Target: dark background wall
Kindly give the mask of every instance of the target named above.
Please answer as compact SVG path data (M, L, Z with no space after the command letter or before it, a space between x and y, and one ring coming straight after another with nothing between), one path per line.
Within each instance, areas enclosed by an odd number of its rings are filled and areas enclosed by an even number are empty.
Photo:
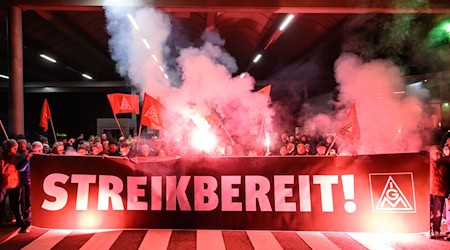
M24 105L25 109L25 129L27 137L31 139L36 139L40 133L50 138L53 138L49 123L49 131L44 133L43 130L39 125L40 113L44 99L47 98L49 103L53 118L55 129L57 133L64 133L70 136L75 137L82 133L86 136L90 134L96 134L96 118L114 118L105 93L88 93L72 92L70 93L25 93L25 101ZM0 118L9 132L8 101L8 92L0 92ZM129 117L129 115L119 115L119 117ZM4 139L3 133L1 133L0 138Z

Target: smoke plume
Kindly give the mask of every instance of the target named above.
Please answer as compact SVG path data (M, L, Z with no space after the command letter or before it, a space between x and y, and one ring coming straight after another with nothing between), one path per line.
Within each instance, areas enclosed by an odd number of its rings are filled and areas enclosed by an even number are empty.
M361 134L360 153L381 153L412 152L421 150L421 140L420 129L421 123L424 117L424 110L422 102L415 96L405 96L405 80L399 68L391 62L386 60L375 60L368 62L364 62L359 58L351 54L344 54L336 61L335 68L336 81L340 84L339 89L340 93L338 106L343 106L346 112L353 102L356 103L358 118L361 129Z
M134 9L125 9L121 7L107 7L105 11L107 20L107 29L111 37L109 42L112 58L117 62L117 71L131 82L140 92L141 96L146 93L156 98L159 97L164 107L164 132L175 149L184 147L192 133L196 129L206 127L214 131L224 143L231 144L228 133L234 141L248 148L254 147L261 125L263 117L270 117L271 113L268 107L267 97L253 92L255 80L248 74L244 77L232 77L238 68L235 59L222 48L225 42L217 32L207 31L202 36L203 45L196 47L179 48L175 46L167 47L172 27L170 17L164 13L149 7ZM221 118L213 124L207 120L212 110ZM138 28L131 24L131 14ZM271 129L270 124L266 124L266 128ZM174 53L171 49L178 49Z
M361 138L358 153L363 154L386 153L415 152L422 150L422 130L426 120L430 116L425 112L425 108L420 98L427 98L429 93L420 86L414 87L406 87L404 76L397 66L388 60L374 60L366 62L354 54L343 53L335 62L335 75L339 91L338 100L335 104L338 111L334 115L324 114L316 115L309 119L305 126L308 130L328 133L333 135L344 119L352 104L356 104L357 115L361 133ZM338 150L345 154L347 150L345 143Z

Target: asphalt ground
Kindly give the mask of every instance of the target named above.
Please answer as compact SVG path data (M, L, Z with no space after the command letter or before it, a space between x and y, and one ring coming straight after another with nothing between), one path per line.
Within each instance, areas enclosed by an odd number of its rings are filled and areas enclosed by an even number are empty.
M322 232L276 231L238 231L216 230L93 230L58 230L33 227L30 233L18 234L18 228L10 225L0 227L0 250L15 249L61 249L65 250L74 249L93 249L97 250L108 249L196 249L204 250L237 249L268 249L272 250L283 249L324 249L328 250L339 249L450 249L450 242L443 239L429 239L426 233L414 234L386 234L364 233Z

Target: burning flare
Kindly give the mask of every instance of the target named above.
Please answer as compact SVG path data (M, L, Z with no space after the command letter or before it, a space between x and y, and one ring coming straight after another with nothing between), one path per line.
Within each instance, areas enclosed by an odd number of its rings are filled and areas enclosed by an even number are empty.
M269 133L267 132L265 132L265 141L266 151L267 153L270 152L270 146L271 142Z
M216 135L211 131L211 126L204 117L196 113L195 113L190 116L190 119L195 123L195 127L191 131L191 146L196 149L203 152L208 153L212 153L217 146L218 142Z
M202 128L195 128L192 133L191 140L191 145L198 150L208 153L210 153L216 148L217 144L217 139L215 135L206 127Z

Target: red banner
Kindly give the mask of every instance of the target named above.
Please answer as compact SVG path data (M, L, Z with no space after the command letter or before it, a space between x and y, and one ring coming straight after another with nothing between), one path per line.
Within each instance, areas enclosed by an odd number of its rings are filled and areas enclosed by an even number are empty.
M375 155L351 157L235 157L163 158L159 161L136 163L127 159L108 157L51 156L37 155L31 159L33 223L37 227L77 229L142 228L203 229L333 231L352 232L424 232L429 230L429 176L428 155L411 154Z

